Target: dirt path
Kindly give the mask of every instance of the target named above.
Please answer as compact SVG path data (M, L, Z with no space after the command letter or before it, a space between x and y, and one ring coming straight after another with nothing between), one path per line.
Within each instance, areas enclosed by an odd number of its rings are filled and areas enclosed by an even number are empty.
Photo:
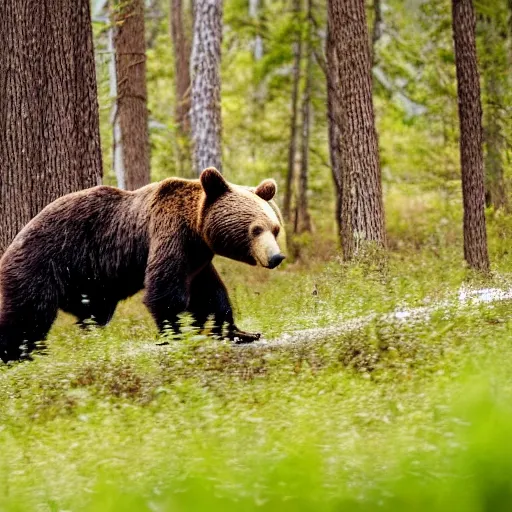
M411 324L422 322L427 322L433 313L444 312L449 317L462 310L469 310L478 306L500 302L512 299L512 289L505 289L491 288L477 289L461 288L458 293L451 298L433 303L427 306L412 308L402 308L386 314L374 313L354 318L333 326L305 329L283 333L280 337L271 339L262 339L256 342L238 345L241 350L264 350L265 348L294 346L313 343L327 337L353 332L369 324L376 319L382 322L389 322ZM158 352L164 347L151 343L147 344L127 347L123 354L132 356L150 352Z
M504 301L512 299L512 289L505 290L496 288L472 289L461 288L457 297L450 300L440 301L428 306L401 309L385 314L372 313L362 317L358 317L336 325L327 327L305 329L283 333L279 338L266 340L262 339L249 345L240 345L245 348L271 346L282 346L314 342L329 336L342 334L357 330L367 325L376 319L385 322L403 322L408 324L428 321L430 315L435 312L446 311L447 315L453 314L454 310L467 309L479 305Z

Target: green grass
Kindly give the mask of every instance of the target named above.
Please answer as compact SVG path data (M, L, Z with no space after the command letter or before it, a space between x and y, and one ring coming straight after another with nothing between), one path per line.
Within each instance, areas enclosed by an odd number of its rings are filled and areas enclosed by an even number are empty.
M508 302L460 308L456 300L460 286L481 286L479 278L468 273L453 254L442 259L426 250L415 255L393 254L386 265L365 263L346 266L333 259L330 263L294 264L272 273L220 261L242 328L262 330L268 338L279 337L283 332L335 324L376 311L376 319L355 329L311 343L305 338L295 346L239 347L206 338L190 330L167 346L156 346L156 331L138 296L121 305L111 326L85 334L77 330L68 316L60 317L49 338L49 354L36 356L33 362L0 367L0 510L7 510L373 510L508 510L512 505L512 448L509 439L512 426L512 304ZM421 322L389 322L381 316L400 307L431 305L443 299L448 305ZM506 256L496 261L494 277L484 285L506 287L512 282Z

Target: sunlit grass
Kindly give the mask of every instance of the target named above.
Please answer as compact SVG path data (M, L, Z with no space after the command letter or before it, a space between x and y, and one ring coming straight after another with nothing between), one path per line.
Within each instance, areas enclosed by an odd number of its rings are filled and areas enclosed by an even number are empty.
M238 347L187 331L183 338L158 347L155 327L139 296L121 304L111 325L84 334L63 314L49 336L47 355L36 355L33 362L0 368L0 510L302 510L373 509L377 504L390 510L448 509L452 499L458 499L458 510L485 510L486 500L498 499L510 504L508 448L500 450L511 420L512 335L509 302L458 307L459 288L482 284L456 261L424 253L412 254L407 258L397 252L384 264L368 261L348 266L338 262L295 263L271 273L219 260L242 328L261 330L269 340L285 332L334 324L374 312L373 320L309 344L306 336L297 345ZM443 307L417 322L392 322L383 315L399 308L438 304L442 300ZM500 273L484 285L506 287L510 280L505 257L496 264Z

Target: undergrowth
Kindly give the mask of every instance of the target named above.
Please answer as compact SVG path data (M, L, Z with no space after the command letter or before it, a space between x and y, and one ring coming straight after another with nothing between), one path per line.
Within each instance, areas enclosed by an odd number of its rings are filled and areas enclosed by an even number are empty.
M0 510L367 510L453 509L462 510L496 510L496 503L512 503L507 431L512 424L510 405L512 361L511 304L506 301L492 304L459 303L460 290L480 286L507 288L510 284L506 258L501 259L489 281L470 274L463 266L425 251L407 258L393 253L384 267L366 260L348 266L335 259L329 263L313 262L308 267L300 260L274 273L244 268L243 274L233 262L217 262L230 290L241 328L263 331L267 341L253 346L235 346L193 330L185 316L183 337L158 346L155 329L138 296L121 305L111 325L84 334L63 314L50 334L47 352L36 354L32 362L0 367ZM291 344L279 341L283 333L310 328ZM410 317L399 313L418 306L424 314ZM317 327L340 325L318 337Z

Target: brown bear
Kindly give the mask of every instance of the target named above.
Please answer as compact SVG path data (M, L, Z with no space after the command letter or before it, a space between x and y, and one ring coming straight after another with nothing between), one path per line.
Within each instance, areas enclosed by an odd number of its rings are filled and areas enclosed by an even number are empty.
M192 314L198 326L202 326L211 314L214 319L214 334L223 335L225 324L227 337L241 343L258 339L260 335L240 331L234 323L232 310L226 289L211 262L215 254L253 265L274 268L284 259L277 240L283 223L273 200L277 187L273 180L266 180L253 189L228 183L215 168L207 168L197 180L170 178L131 192L107 186L99 186L63 196L46 207L21 230L0 260L0 357L3 361L16 360L28 354L38 342L44 340L60 309L76 316L80 325L87 325L90 319L100 326L106 325L112 317L118 302L145 288L145 302L161 332L167 325L179 333L178 315L186 311Z

